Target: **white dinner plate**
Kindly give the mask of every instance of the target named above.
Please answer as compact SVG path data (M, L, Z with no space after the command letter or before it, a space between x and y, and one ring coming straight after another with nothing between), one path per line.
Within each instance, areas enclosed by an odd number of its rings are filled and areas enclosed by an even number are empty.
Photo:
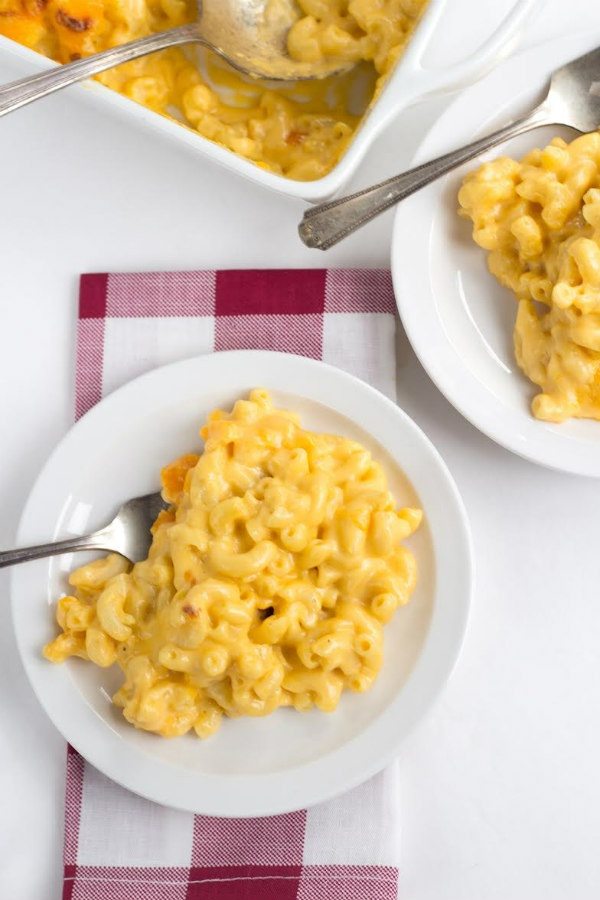
M570 140L577 135L571 129L545 126L493 149L403 201L397 209L392 244L392 271L399 312L409 340L426 371L446 398L477 428L504 447L536 463L575 474L600 477L600 422L579 419L556 425L534 419L529 404L537 389L520 371L514 358L512 336L517 307L513 295L488 274L485 252L471 239L471 223L457 216L457 194L464 175L485 160L508 154L518 158L537 146L545 146L554 135ZM498 128L540 101L551 71L600 44L600 32L596 35L579 35L560 38L510 59L482 81L465 91L444 113L425 138L415 158L415 165L458 147Z
M297 410L308 428L346 435L367 445L386 468L391 486L400 504L421 504L425 513L424 526L409 540L420 567L419 583L411 601L386 628L384 669L371 692L344 696L335 714L281 710L267 718L226 720L217 734L204 742L192 735L168 740L132 728L109 700L121 678L117 669L104 670L76 658L56 667L41 657L41 647L56 633L54 610L57 597L65 591L68 571L90 554L67 555L14 567L11 583L13 617L17 643L31 684L46 712L64 737L91 763L116 782L156 802L190 811L223 816L247 816L280 813L317 803L358 784L385 766L398 751L399 745L439 693L457 658L465 630L472 583L472 555L466 514L452 478L435 448L403 411L371 387L336 368L304 358L270 352L239 351L202 356L154 370L109 395L75 425L50 457L29 497L17 535L21 545L83 533L104 524L123 499L157 489L160 466L183 452L199 448L198 428L211 408L226 408L256 385L270 389L277 403Z

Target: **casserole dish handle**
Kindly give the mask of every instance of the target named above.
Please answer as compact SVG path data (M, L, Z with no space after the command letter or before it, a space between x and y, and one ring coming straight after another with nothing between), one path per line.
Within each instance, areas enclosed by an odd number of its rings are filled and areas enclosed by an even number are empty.
M403 67L408 77L414 77L419 99L452 91L474 82L491 70L497 63L508 56L515 48L521 37L525 22L535 9L542 5L543 0L516 0L514 5L489 38L465 60L451 65L438 68L428 68L423 65L422 61L433 33L443 12L443 3L439 6L437 15L425 18L421 26L422 39L414 49L409 46L404 55Z

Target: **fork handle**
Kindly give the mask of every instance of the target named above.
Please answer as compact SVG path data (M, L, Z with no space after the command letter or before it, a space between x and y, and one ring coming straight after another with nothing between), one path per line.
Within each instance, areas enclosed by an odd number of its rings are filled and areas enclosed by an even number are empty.
M328 249L400 201L467 161L479 155L484 151L520 134L544 125L553 124L555 118L545 102L532 111L495 132L454 151L351 195L316 206L306 211L298 229L302 241L309 247L324 250Z
M147 36L93 55L8 84L0 88L0 117L25 105L72 84L128 61L169 47L192 42L201 42L196 24L191 24Z
M107 533L103 530L91 534L60 541L0 552L0 569L14 564L74 551L95 550L111 550L106 545Z

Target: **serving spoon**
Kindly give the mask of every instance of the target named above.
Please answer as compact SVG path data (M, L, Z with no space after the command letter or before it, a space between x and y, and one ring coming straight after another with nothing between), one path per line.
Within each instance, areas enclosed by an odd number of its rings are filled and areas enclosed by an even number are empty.
M0 552L0 569L14 564L75 551L98 550L118 553L133 562L137 562L146 558L152 540L151 527L160 511L167 508L169 505L158 492L128 500L121 506L113 520L104 527L90 534L49 543Z
M498 130L461 148L351 195L316 206L306 211L298 228L301 239L308 247L327 250L386 210L445 174L489 149L514 137L539 127L549 125L565 125L584 133L596 130L600 124L600 47L572 61L554 72L545 99L532 110Z
M325 59L315 64L291 59L287 53L287 33L297 17L297 8L293 0L197 0L198 16L195 22L162 32L156 33L0 87L0 117L10 112L56 91L118 65L169 47L193 43L201 44L221 57L243 74L258 79L277 81L294 81L322 78L348 69L350 65L339 60Z

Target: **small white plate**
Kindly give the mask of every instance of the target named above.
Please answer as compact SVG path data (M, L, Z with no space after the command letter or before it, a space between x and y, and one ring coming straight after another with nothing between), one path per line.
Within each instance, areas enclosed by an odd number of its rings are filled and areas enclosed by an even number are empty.
M575 474L600 477L600 421L574 420L558 425L535 420L530 411L530 401L537 389L523 376L514 359L512 335L517 306L511 293L500 287L487 270L485 252L472 242L470 222L457 216L457 194L464 174L486 160L505 154L521 156L536 146L544 146L556 134L571 140L576 134L568 128L540 128L486 153L400 203L396 216L392 245L392 271L399 312L409 340L426 371L446 398L477 428L504 447L536 463ZM577 35L548 43L510 59L482 81L465 91L448 109L427 135L415 158L415 165L458 147L501 126L538 102L552 71L597 45L599 36Z
M409 605L400 611L386 630L384 668L373 689L367 695L345 695L336 714L282 710L267 718L227 720L214 737L204 742L190 735L168 741L130 727L109 700L120 678L119 671L103 670L77 659L56 667L41 658L41 646L55 634L54 613L56 598L65 590L67 572L86 558L82 553L24 564L12 570L12 609L17 642L29 679L42 705L60 732L87 760L118 783L156 802L191 811L222 816L248 816L280 813L320 802L365 780L386 765L397 752L401 742L440 692L457 658L465 630L472 583L472 555L466 515L456 487L437 451L407 415L377 391L338 369L308 359L275 353L249 351L213 354L180 362L148 373L109 395L74 426L47 462L27 502L18 533L19 545L83 533L105 522L123 499L157 489L160 466L183 452L199 447L198 428L211 408L226 408L255 385L270 388L276 401L299 412L308 428L345 434L368 445L384 465L398 501L423 505L426 523L410 541L420 568L419 584Z

